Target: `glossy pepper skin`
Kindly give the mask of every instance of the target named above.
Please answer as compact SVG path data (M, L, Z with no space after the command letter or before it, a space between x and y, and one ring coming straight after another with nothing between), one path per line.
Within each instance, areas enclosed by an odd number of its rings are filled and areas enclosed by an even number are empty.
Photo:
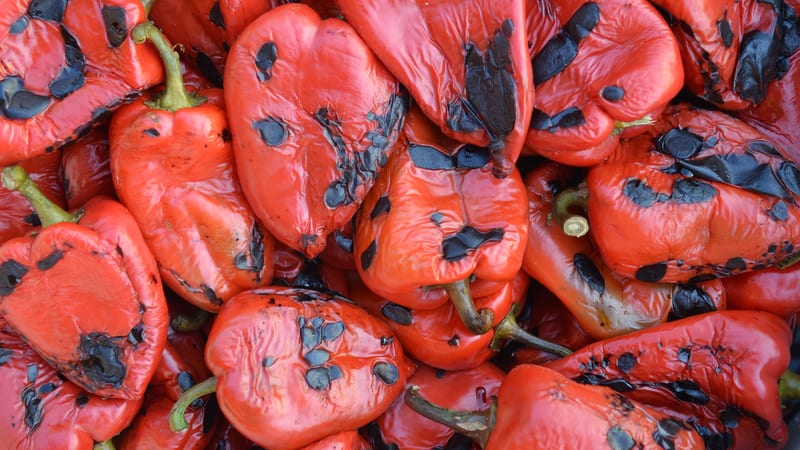
M157 42L167 66L168 85L160 97L149 99L145 96L119 109L112 118L110 128L110 164L117 195L136 220L149 247L158 261L161 277L165 284L184 299L205 310L216 312L224 301L241 291L268 284L272 281L273 237L259 224L242 191L237 177L226 112L222 107L187 93L183 85L177 54L150 23L134 28L135 39L141 43L147 38Z
M105 197L95 197L73 215L59 209L53 214L54 205L39 206L40 193L32 192L31 182L19 166L3 169L3 186L22 190L37 208L43 227L35 233L8 241L0 247L0 310L7 321L39 355L68 379L94 394L105 397L129 399L141 398L154 372L166 340L168 323L166 301L155 260L131 214L119 203Z
M205 352L206 363L217 379L216 396L223 414L241 433L258 444L276 450L298 448L335 433L360 427L375 419L401 394L413 367L387 325L344 298L309 290L277 288L241 292L224 304L211 329Z
M721 113L680 105L668 110L644 135L625 141L608 161L589 170L587 178L589 223L600 254L612 270L624 276L648 282L695 282L776 265L797 256L800 233L797 222L800 211L797 206L800 193L800 169L762 134L742 122Z
M548 367L582 383L610 386L628 397L685 421L702 435L707 447L713 449L733 448L738 449L781 448L787 437L787 428L782 418L777 381L789 365L789 348L792 338L791 330L781 318L770 313L754 311L718 311L691 317L590 344L567 357L547 363Z
M794 264L784 269L771 267L721 279L727 293L728 305L730 309L757 310L768 311L780 316L787 317L800 312L800 264Z
M679 44L685 72L685 85L689 91L723 109L740 110L763 102L770 83L784 75L789 65L787 59L796 50L799 43L796 38L785 38L796 34L795 11L783 1L735 0L715 0L704 2L701 6L687 0L654 0L654 4L662 10L670 24Z
M117 107L162 80L163 74L157 55L152 49L134 45L128 35L131 28L145 20L144 6L137 0L75 0L48 2L22 0L5 3L0 28L0 59L3 63L0 73L0 82L5 99L0 110L0 165L7 165L49 152L81 137Z
M142 404L142 398L133 400L105 398L89 394L75 384L64 379L11 329L4 319L0 318L0 392L5 404L0 413L0 447L31 450L49 448L76 450L91 449L95 442L106 442L130 424Z
M528 231L527 198L519 171L515 168L506 177L498 178L493 173L488 149L459 143L446 137L415 108L407 119L401 150L390 159L385 170L367 196L357 217L354 249L358 273L372 292L403 306L416 309L434 309L457 296L441 287L461 283L469 290L486 291L485 283L500 285L513 279L520 268ZM465 325L476 334L487 331L492 320L487 315Z
M567 165L590 166L599 163L613 151L619 139L621 129L655 118L683 86L683 68L677 42L670 28L656 9L646 0L601 0L586 2L582 0L554 1L527 1L526 21L535 95L534 108L526 138L525 154L538 154Z
M287 4L270 10L249 25L232 46L225 68L225 98L227 110L237 112L229 118L236 162L243 190L256 215L275 238L313 258L325 248L328 235L351 220L389 157L397 147L396 142L406 114L408 97L400 85L375 56L349 24L337 18L323 19L311 7L301 4Z
M491 148L490 165L499 176L509 176L522 149L533 105L532 75L527 49L525 27L525 2L518 0L495 2L487 0L456 1L452 0L420 1L386 0L340 0L338 3L345 18L354 27L380 59L410 92L415 102L442 132L454 139L473 145Z
M79 141L63 147L61 155L60 167L68 209L72 210L78 208L94 197L100 195L116 198L116 194L110 169L109 154L108 125L104 124L95 128L85 137Z
M603 386L589 386L576 383L556 371L537 365L520 365L511 370L504 378L498 392L495 405L487 410L462 413L460 422L465 433L469 427L471 437L486 450L515 450L568 448L577 450L651 448L704 449L703 442L700 436L676 418L656 410ZM409 406L422 413L429 411L447 417L446 411L426 405L418 389L413 386L407 390L405 399Z

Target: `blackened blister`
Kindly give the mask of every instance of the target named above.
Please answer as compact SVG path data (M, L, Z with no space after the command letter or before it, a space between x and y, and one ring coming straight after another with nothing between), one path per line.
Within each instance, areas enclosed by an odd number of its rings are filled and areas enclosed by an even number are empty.
M253 127L257 130L262 141L269 146L273 147L281 145L284 142L288 135L287 126L282 120L274 117L269 117L253 122Z
M607 443L612 450L631 450L636 446L636 442L628 432L618 425L615 425L609 429L607 433Z
M37 269L44 271L49 269L53 267L59 261L63 258L64 254L60 249L56 249L47 256L37 262Z
M317 390L327 390L330 386L331 379L329 373L328 368L322 367L314 367L305 372L305 379L310 388Z
M377 217L384 214L388 214L391 206L390 201L388 195L383 195L377 200L370 213L370 219L373 220Z
M304 358L309 365L313 367L320 366L326 363L330 358L330 353L323 349L314 349L305 354L304 353Z
M107 40L111 48L116 48L122 45L128 35L126 10L120 6L103 6L101 12L105 28Z
M17 119L22 120L29 119L44 111L49 105L52 97L35 94L25 89L23 80L19 76L13 75L0 80L0 115L9 119Z
M574 60L577 55L578 49L578 43L567 33L562 31L557 34L548 41L539 51L534 57L532 61L533 70L534 86L538 86L542 83L554 77L560 73Z
M602 89L601 95L604 99L608 101L615 102L621 100L624 96L624 90L622 87L614 85L609 85Z
M399 304L388 302L381 309L382 315L388 319L400 325L407 326L413 324L413 318L411 310Z
M662 262L643 266L638 269L635 274L635 278L640 281L649 282L657 282L661 280L666 273L668 267L667 264Z
M617 367L621 372L626 374L630 372L635 368L637 363L637 359L634 354L629 352L625 352L618 357L616 363Z
M223 75L221 74L211 58L204 52L198 50L196 51L195 62L197 67L200 72L205 78L216 86L221 88L223 85Z
M33 384L29 384L21 391L21 402L25 408L24 421L30 432L35 431L41 423L43 415L43 407L44 405L41 398L36 393Z
M655 140L655 148L660 152L671 156L677 159L682 160L694 157L704 148L704 141L702 137L686 129L678 128L673 128L657 137Z
M272 68L278 57L277 48L276 44L273 42L268 42L263 44L256 55L255 64L258 70L257 74L260 82L269 81L272 77Z
M382 362L374 365L372 371L375 376L384 383L388 385L391 385L397 382L399 378L399 371L397 366L390 363Z
M78 44L75 38L70 34L66 28L62 26L61 32L65 45L65 65L61 70L58 76L50 82L48 87L51 95L61 100L84 85L84 77L85 57Z
M692 284L679 284L675 286L672 298L670 318L679 319L716 310L716 306L710 296L702 289L696 285Z
M660 195L643 180L635 179L628 179L623 188L623 195L636 205L645 208L650 207L661 200Z
M683 401L696 404L703 405L707 404L710 400L707 394L703 392L699 385L695 382L691 380L676 380L663 385L672 392L675 397Z
M487 148L469 144L465 144L453 156L455 169L478 169L486 166L490 160L491 154Z
M110 385L116 387L121 386L127 372L125 365L122 359L122 351L119 345L106 333L93 332L81 336L78 351L80 356L79 367L80 372L92 383L98 386Z
M224 21L224 17L221 11L220 5L219 1L215 1L212 6L209 12L209 21L220 29L225 30L226 26Z
M6 296L12 293L16 286L22 281L22 278L29 270L23 265L15 260L5 260L0 266L0 296Z
M374 239L369 245L366 250L362 253L360 258L361 262L362 270L368 270L372 263L377 250L377 243Z
M475 250L485 243L490 242L496 242L501 241L504 233L503 228L497 228L482 232L471 226L466 225L456 233L445 238L442 244L442 250L444 259L451 262L457 261L465 257L471 252Z
M29 5L27 13L30 17L37 19L48 20L56 22L62 22L68 0L32 0Z
M673 192L671 196L671 200L679 204L692 204L708 202L718 194L717 189L710 184L693 178L684 178L675 180L673 184Z
M556 132L559 128L563 129L580 126L585 124L585 118L581 110L576 107L571 107L557 113L556 115L550 116L542 110L534 109L531 120L530 128L537 130L547 130L551 132Z
M573 263L578 273L586 284L599 295L603 294L605 290L605 280L597 266L594 263L587 255L580 253L576 253L573 257Z
M785 181L779 168L778 172L773 171L770 165L766 163L759 163L751 153L732 153L688 160L678 160L675 164L683 173L687 171L694 177L710 181L717 181L744 189L753 192L789 200L791 196L784 185Z
M408 146L408 153L411 160L416 167L432 170L450 170L455 168L455 164L452 158L448 155L440 151L436 148L428 145L410 143Z
M730 23L727 18L727 12L726 10L724 17L716 22L718 32L725 47L730 48L733 43L734 35Z
M754 30L744 36L741 43L733 83L734 91L743 99L758 105L764 100L769 83L775 79L776 73L776 62L779 55L780 47L779 41L774 34L769 34L758 30Z

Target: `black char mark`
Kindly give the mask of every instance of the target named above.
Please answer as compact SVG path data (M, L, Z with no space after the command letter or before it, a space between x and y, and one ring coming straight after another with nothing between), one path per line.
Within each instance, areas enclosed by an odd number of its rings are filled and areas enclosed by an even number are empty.
M676 448L674 441L678 434L683 428L681 422L672 418L660 419L657 424L656 431L653 432L653 438L658 445L665 450L675 450Z
M492 229L486 232L481 232L468 224L456 233L445 238L442 244L442 250L444 259L450 262L454 262L462 259L485 243L490 242L498 242L502 240L504 233L503 228L498 228Z
M368 270L372 263L377 250L377 243L374 239L361 255L360 259L363 270Z
M329 323L322 326L321 330L321 334L322 340L327 341L331 341L335 340L341 336L344 332L346 327L344 323L340 321L340 322Z
M413 323L413 318L412 311L408 308L392 302L389 302L380 308L382 315L388 319L400 325L408 326Z
M617 367L621 372L626 374L632 371L635 367L637 363L637 360L635 355L629 352L627 352L620 355L617 359Z
M777 221L784 221L788 219L789 211L786 203L782 201L777 201L768 211L767 209L767 214L772 218Z
M671 196L671 200L679 204L692 204L708 202L718 194L718 190L710 184L696 179L688 178L686 179L677 179L673 184L673 192Z
M490 161L491 155L488 149L468 144L462 146L452 155L446 154L434 147L426 145L410 143L408 147L408 153L414 165L419 168L430 170L449 170L482 168Z
M25 409L25 413L24 417L25 423L29 430L30 433L37 429L41 422L43 414L43 405L42 400L37 394L32 383L23 389L21 393L21 401Z
M29 5L27 14L32 18L57 22L62 22L64 13L68 0L32 0Z
M551 38L533 58L532 62L534 79L534 85L537 86L561 73L574 59L577 55L579 42L590 34L600 21L600 11L598 5L593 2L588 2L579 7L564 28L557 34Z
M691 380L677 380L663 384L677 399L687 402L702 405L707 404L710 400L707 394L703 392L698 384Z
M81 336L78 351L80 358L77 369L95 386L109 386L120 387L126 376L126 366L121 359L122 353L120 346L114 339L106 333L99 333L95 332Z
M766 33L755 29L744 36L740 45L736 69L734 74L733 85L734 90L742 99L747 100L755 104L761 103L765 98L768 85L776 78L777 72L776 68L781 48L781 42L780 33ZM776 29L780 29L780 25Z
M262 141L268 146L275 147L284 143L288 135L287 127L286 123L275 117L269 117L253 122L252 126L257 130Z
M643 266L638 269L635 274L635 278L640 281L649 282L657 282L661 280L666 273L668 267L666 263L657 263L649 265Z
M225 30L226 26L225 25L224 18L222 14L219 1L215 1L212 6L209 12L209 21L220 29Z
M727 10L726 10L722 19L718 20L716 23L718 32L723 43L726 48L730 48L733 43L733 40L735 36L732 30L731 25L727 17Z
M13 350L4 348L0 348L0 365L6 364L10 359L13 354Z
M636 446L636 442L628 432L618 425L614 425L607 433L607 443L612 450L631 450Z
M314 349L304 354L304 358L309 365L313 367L321 366L330 360L330 353L323 349Z
M122 45L128 34L126 11L123 7L117 6L104 6L101 11L105 27L106 35L109 46L113 48L116 48Z
M611 85L602 89L601 95L605 100L613 102L620 101L624 96L624 90L621 86Z
M531 129L543 131L546 130L552 133L556 132L560 128L566 128L577 127L585 124L585 118L581 110L576 107L570 107L552 116L538 109L534 109L531 119L530 126Z
M256 55L255 64L258 70L257 74L259 81L264 82L270 80L272 77L272 68L278 57L277 48L276 44L273 42L268 42L263 44Z
M218 69L211 58L205 53L194 47L192 48L196 53L195 60L196 66L203 76L217 87L221 88L223 85L223 76Z
M83 86L85 80L84 76L85 58L75 38L70 34L66 28L62 26L61 31L65 46L65 65L61 70L58 76L50 82L48 86L51 96L58 99L62 99Z
M670 317L672 319L679 319L716 310L716 306L708 294L702 289L696 285L692 284L679 284L675 286L672 298Z
M47 256L37 262L37 269L44 271L49 269L53 267L56 263L62 259L64 255L62 251L57 249L51 253Z
M372 372L379 380L388 385L391 385L397 382L399 378L399 371L397 366L390 363L383 362L374 364Z
M12 35L16 35L22 33L26 29L30 22L30 17L27 15L23 15L12 24L8 32Z
M666 154L680 160L692 158L704 149L704 141L702 137L686 129L678 128L673 128L655 138L655 149L664 154Z
M50 103L51 99L49 96L43 96L30 92L25 89L23 80L19 76L13 75L0 80L0 117L4 117L10 119L22 120L29 119L44 111Z
M604 294L605 288L605 281L599 269L587 255L580 253L576 253L573 258L573 263L578 273L584 282L595 292L600 295Z
M239 253L234 258L234 266L238 269L260 274L264 267L264 250L263 235L258 225L254 223L251 228L248 243L248 253ZM260 275L256 278L260 281Z
M11 294L19 283L22 281L22 278L28 271L27 267L14 260L8 260L0 264L0 296L6 296Z
M390 201L388 195L383 195L377 200L370 213L370 219L373 220L377 217L383 214L387 214L390 210Z

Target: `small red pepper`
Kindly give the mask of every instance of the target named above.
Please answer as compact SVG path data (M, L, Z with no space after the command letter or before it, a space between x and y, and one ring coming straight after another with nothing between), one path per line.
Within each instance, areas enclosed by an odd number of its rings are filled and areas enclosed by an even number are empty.
M756 310L768 311L783 317L788 317L795 314L800 313L800 264L794 264L784 269L776 268L767 268L729 277L723 278L722 282L727 293L727 301L729 309Z

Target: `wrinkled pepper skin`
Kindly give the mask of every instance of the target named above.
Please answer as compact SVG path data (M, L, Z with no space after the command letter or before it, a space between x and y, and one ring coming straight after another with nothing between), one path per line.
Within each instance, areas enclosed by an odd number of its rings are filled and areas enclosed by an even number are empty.
M94 197L100 195L116 198L116 194L110 169L109 154L108 125L106 124L97 127L79 141L65 146L61 152L60 166L68 209L72 210L80 207Z
M489 150L449 140L414 107L407 118L402 147L389 161L386 168L368 194L357 217L354 247L357 269L363 281L372 292L403 306L414 309L435 309L451 299L441 285L471 278L470 289L475 292L493 290L514 278L520 269L529 226L527 216L527 195L519 172L515 167L507 177L499 178L493 174Z
M52 151L80 138L118 106L164 79L157 53L150 49L135 45L128 36L129 30L146 18L141 0L69 0L50 2L15 0L5 2L0 27L0 81L5 100L0 108L0 167Z
M286 4L268 11L249 25L232 46L225 68L225 98L227 110L237 112L229 118L236 163L244 192L256 215L275 238L313 258L325 248L328 235L351 220L394 150L406 115L408 95L347 22L334 18L322 20L314 10L304 4Z
M588 2L581 0L556 1L539 0L527 2L526 20L535 94L534 108L523 154L538 154L567 165L590 166L599 163L613 151L620 137L620 129L642 119L655 118L683 86L683 68L677 42L670 28L655 8L645 0L600 0Z
M402 392L413 367L387 324L345 298L308 290L275 287L243 292L235 296L223 305L211 329L205 352L206 363L217 379L216 396L223 414L241 433L261 446L274 450L298 448L338 432L359 428L378 417Z
M344 18L354 27L380 59L410 92L415 102L443 133L462 142L492 149L490 165L498 176L508 176L511 172L523 146L533 106L532 74L527 49L525 27L525 2L520 0L497 2L486 0L455 1L451 0L421 1L389 0L338 0Z
M216 404L201 403L198 407L193 406L187 409L186 420L190 425L188 429L178 432L170 431L169 418L174 401L157 390L147 392L143 407L133 422L116 441L116 448L120 450L137 450L141 449L164 450L201 450L206 448L213 438L216 424L213 417L219 412L210 410L217 408Z
M661 9L670 24L679 44L685 72L685 87L694 94L723 109L740 110L763 102L770 83L784 75L789 65L787 59L796 49L800 42L795 38L785 38L790 35L796 36L795 12L783 1L739 0L719 0L705 1L701 5L689 0L653 0L654 4Z
M799 255L800 229L798 225L800 192L800 169L762 134L740 121L721 113L680 105L667 111L644 135L624 141L608 161L589 170L587 178L588 190L588 218L597 248L608 266L620 275L648 282L694 282L732 275L779 264Z
M95 443L109 440L130 424L142 404L142 398L132 400L104 398L92 395L62 377L40 357L0 318L0 393L5 403L0 418L0 448L33 450L55 448L69 450L90 450Z
M782 418L777 380L789 366L789 348L792 338L791 330L781 318L770 313L754 311L718 311L691 317L590 344L567 357L547 363L548 367L582 383L606 385L633 399L683 420L701 434L709 449L738 449L781 448L787 437L787 427Z
M166 341L168 324L166 301L155 260L130 213L119 203L104 197L95 197L84 205L81 216L77 223L61 222L44 227L34 234L10 240L0 247L0 311L9 323L38 354L67 378L92 393L103 397L130 399L141 398L155 370Z
M800 313L800 264L794 264L786 269L772 268L767 268L721 279L727 293L728 308L732 309L755 310L768 311L780 316L787 317Z
M357 430L347 430L331 435L311 444L305 446L300 450L373 450L365 439L361 436Z

